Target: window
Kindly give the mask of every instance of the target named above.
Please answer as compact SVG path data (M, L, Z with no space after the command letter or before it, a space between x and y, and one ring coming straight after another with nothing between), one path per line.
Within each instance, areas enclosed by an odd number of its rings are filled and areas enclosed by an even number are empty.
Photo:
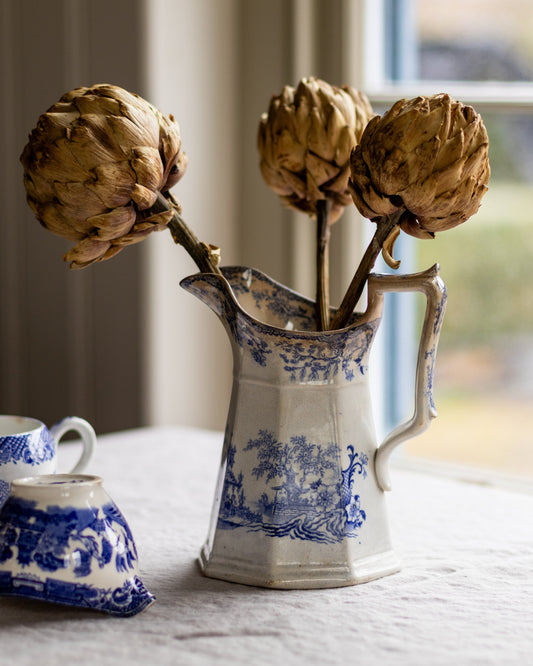
M490 0L448 0L386 0L382 3L367 3L370 14L382 21L383 53L381 70L368 71L366 87L376 108L385 109L398 98L448 91L453 97L471 104L482 114L489 134L492 175L489 190L477 215L456 229L439 235L434 241L412 241L408 238L397 254L405 260L401 269L421 270L438 261L450 295L437 358L435 396L439 417L425 434L404 445L408 454L495 469L501 473L533 475L533 448L531 444L531 409L533 405L533 294L529 270L533 257L533 241L530 231L533 211L533 5L527 0L509 0L504 4ZM407 407L395 400L393 419ZM388 326L403 327L404 312ZM405 307L398 303L393 311Z

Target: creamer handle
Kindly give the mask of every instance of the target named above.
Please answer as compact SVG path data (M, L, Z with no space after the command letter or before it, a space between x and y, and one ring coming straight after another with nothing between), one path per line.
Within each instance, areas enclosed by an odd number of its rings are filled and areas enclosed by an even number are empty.
M78 461L70 473L78 473L83 471L88 464L94 452L97 440L95 432L92 426L84 419L77 417L66 417L50 428L50 434L58 445L63 435L70 431L74 431L79 434L82 442L82 452Z

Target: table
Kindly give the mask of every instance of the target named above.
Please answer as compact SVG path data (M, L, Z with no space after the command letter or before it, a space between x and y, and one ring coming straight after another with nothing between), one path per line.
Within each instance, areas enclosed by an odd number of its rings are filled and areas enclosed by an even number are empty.
M398 461L392 470L393 490L388 497L393 541L404 566L400 573L359 586L328 590L286 591L259 589L202 577L195 559L206 534L222 443L222 433L186 428L169 427L132 430L100 437L98 449L87 471L104 477L104 486L126 516L137 543L142 580L158 601L134 618L114 618L101 613L14 598L0 598L0 664L13 666L83 664L203 665L342 664L404 666L530 664L533 647L533 485L503 487L494 482L478 482L456 474L446 475ZM61 444L62 466L75 451L75 444Z

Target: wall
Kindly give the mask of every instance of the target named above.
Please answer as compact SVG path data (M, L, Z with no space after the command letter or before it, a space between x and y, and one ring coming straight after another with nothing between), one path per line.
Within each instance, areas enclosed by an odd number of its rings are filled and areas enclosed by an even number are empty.
M172 111L180 123L185 148L190 160L187 174L174 190L183 205L185 217L202 239L222 247L222 263L251 265L311 296L314 291L314 222L304 215L293 213L281 207L278 199L261 179L255 137L260 116L267 108L272 94L278 94L285 84L296 84L300 77L315 74L340 84L350 80L355 86L360 73L360 44L354 45L349 27L361 19L362 3L337 0L271 0L267 2L244 0L197 0L194 4L183 0L159 0L148 3L148 83L151 99L165 111ZM231 361L225 332L205 306L175 288L179 278L196 268L163 237L148 242L148 352L146 370L149 381L149 423L183 423L223 429L231 384ZM361 232L355 210L349 210L332 235L332 295L336 302L351 278L361 243Z
M134 247L108 263L72 274L61 259L69 244L41 229L26 203L19 155L39 116L65 92L76 86L108 81L142 93L143 34L139 18L141 4L136 0L47 0L2 0L0 5L1 47L0 161L2 193L0 260L0 370L0 412L26 414L52 422L71 412L89 419L100 432L134 426L142 423L143 390L138 359L142 353L140 251Z
M237 150L238 103L237 94L237 61L238 46L237 3L232 0L198 0L193 3L182 0L158 0L146 4L147 56L147 83L149 99L166 113L171 112L179 124L184 148L189 160L187 172L173 192L183 206L183 216L200 239L221 247L224 264L232 263L236 256L235 226L238 169ZM167 233L151 239L145 246L147 316L144 321L147 343L145 361L147 384L147 420L151 423L183 423L207 427L223 427L231 375L230 352L222 327L208 308L180 289L178 280L198 270L184 250L174 245Z

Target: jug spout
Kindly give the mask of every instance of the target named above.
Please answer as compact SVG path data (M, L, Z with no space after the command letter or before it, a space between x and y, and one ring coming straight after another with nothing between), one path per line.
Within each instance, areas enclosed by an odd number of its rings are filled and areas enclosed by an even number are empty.
M259 322L279 329L309 331L314 330L315 323L314 316L315 307L314 302L291 290L256 269L240 266L226 266L221 268L223 276L210 273L199 273L183 279L180 284L183 288L197 297L206 304L225 322L231 324L238 318L242 322Z
M222 319L227 319L230 313L234 314L237 306L230 285L224 277L218 274L212 273L198 273L180 280L180 286L185 290L194 295L205 304Z

